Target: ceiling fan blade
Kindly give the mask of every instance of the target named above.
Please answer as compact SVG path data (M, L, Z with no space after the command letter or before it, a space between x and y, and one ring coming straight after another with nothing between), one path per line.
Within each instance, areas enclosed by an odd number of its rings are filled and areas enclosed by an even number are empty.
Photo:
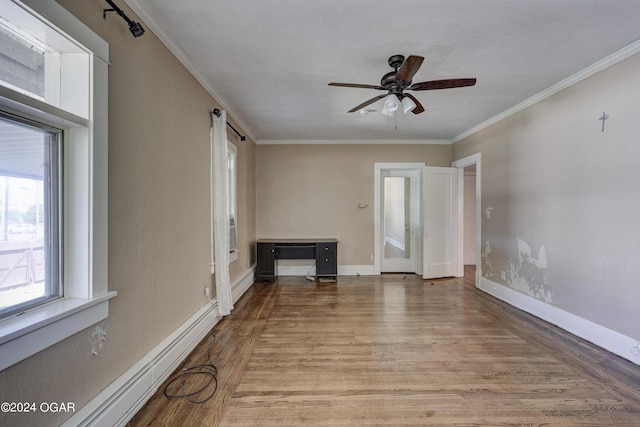
M444 89L462 87L473 86L476 82L476 78L463 78L461 79L449 79L428 81L424 82L416 83L407 88L409 90L413 90L417 91L428 90Z
M373 98L359 105L348 111L350 113L358 111L367 106L387 96L386 92L385 94L380 95Z
M418 70L422 64L424 57L411 55L404 61L398 70L396 74L396 81L404 81L405 83L409 83Z
M359 88L374 89L381 90L385 90L384 88L378 85L355 84L349 83L330 83L327 85L332 86L344 87Z
M410 98L416 105L416 107L412 110L410 111L413 112L415 114L419 114L425 111L425 110L421 103L412 95L408 93L404 93L404 96L406 96Z

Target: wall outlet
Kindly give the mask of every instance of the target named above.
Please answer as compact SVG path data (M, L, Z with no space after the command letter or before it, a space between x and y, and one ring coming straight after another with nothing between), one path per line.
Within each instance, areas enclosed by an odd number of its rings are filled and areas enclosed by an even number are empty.
M208 287L204 287L204 291L203 292L206 297L209 297L210 293L210 291Z
M505 271L501 271L501 278L502 280L506 280L506 273Z

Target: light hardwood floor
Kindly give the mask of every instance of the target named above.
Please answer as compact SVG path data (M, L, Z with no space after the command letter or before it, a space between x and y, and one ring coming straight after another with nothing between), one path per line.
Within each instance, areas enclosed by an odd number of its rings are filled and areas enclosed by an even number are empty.
M216 338L204 340L184 363L184 367L207 362L208 348L218 371L218 391L208 402L197 404L165 398L160 389L128 425L136 426L397 426L454 425L477 426L504 425L535 426L549 425L640 426L640 367L615 356L490 297L472 286L473 269L468 267L465 279L427 280L411 275L339 277L338 283L313 283L301 278L282 278L275 284L255 283L236 305L232 315L220 321L212 331ZM205 379L192 378L186 386L195 387Z

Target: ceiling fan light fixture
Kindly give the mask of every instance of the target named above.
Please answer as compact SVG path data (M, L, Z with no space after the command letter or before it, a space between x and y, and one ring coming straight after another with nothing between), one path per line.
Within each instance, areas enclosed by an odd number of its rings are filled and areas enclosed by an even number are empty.
M410 98L406 95L402 100L401 102L403 111L405 114L417 107L416 103Z
M399 108L400 101L396 94L390 94L384 98L383 103L383 107L381 110L381 114L389 116L392 116L395 111Z

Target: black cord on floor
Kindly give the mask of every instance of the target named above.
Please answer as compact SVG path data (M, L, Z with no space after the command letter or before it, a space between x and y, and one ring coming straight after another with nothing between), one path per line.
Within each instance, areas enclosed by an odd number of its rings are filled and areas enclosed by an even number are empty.
M198 404L203 403L209 400L213 397L217 390L218 385L217 376L218 368L211 362L211 345L216 336L212 334L207 350L208 363L196 365L188 368L183 368L182 372L168 382L163 391L164 395L169 399L176 398L183 398L194 404ZM187 383L190 377L197 383L197 379L202 377L208 379L202 387L191 391ZM170 393L169 388L177 382L180 382L179 392ZM211 391L205 393L206 389Z

